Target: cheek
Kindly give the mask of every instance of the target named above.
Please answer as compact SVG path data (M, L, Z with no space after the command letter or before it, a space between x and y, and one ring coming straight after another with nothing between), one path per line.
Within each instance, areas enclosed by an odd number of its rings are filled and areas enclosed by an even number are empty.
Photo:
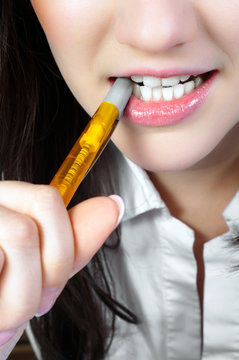
M90 46L93 41L96 45L100 37L105 30L103 20L104 22L107 12L106 7L108 0L103 0L100 2L97 0L50 0L32 0L33 7L45 33L52 50L64 56L65 50L72 51L79 49L86 44L90 47Z
M113 1L109 0L36 0L32 0L33 6L45 33L52 52L61 73L72 93L89 114L93 115L97 105L102 99L102 94L94 91L96 77L99 76L99 70L105 62L105 51L109 46L108 36L114 15L115 5ZM104 55L102 63L102 54Z
M238 62L239 52L238 40L239 36L239 4L238 0L232 0L228 1L224 0L209 0L207 1L196 1L198 9L198 13L200 17L206 32L209 37L218 45L218 49L223 51L229 58L236 57Z
M69 1L66 7L66 1L46 0L37 0L31 2L38 18L49 42L53 48L57 48L61 45L62 46L66 46L70 45L74 38L74 34L76 33L76 28L77 18L79 21L79 14L81 10L82 5L80 6L76 4L76 1ZM78 21L78 26L82 22Z

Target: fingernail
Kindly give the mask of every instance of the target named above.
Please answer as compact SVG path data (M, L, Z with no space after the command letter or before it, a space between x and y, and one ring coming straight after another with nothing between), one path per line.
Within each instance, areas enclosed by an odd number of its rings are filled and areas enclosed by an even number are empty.
M116 226L117 227L121 221L123 217L125 211L125 207L123 199L119 196L114 194L115 195L110 195L109 197L116 202L119 210L118 220Z
M16 334L17 330L18 329L13 329L15 330L3 331L5 332L0 332L0 346L3 346L5 344Z
M47 288L49 289L44 289L43 292L41 302L39 307L35 315L37 317L39 317L46 314L48 312L49 312L55 303L58 296L59 296L60 292L59 288Z

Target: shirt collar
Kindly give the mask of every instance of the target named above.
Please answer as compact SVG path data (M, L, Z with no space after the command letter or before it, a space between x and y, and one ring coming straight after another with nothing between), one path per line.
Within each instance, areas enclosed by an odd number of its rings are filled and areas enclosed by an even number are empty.
M120 193L125 203L125 214L122 221L126 221L146 212L156 209L163 209L168 210L160 195L154 186L147 173L147 172L137 165L124 155L118 151L118 160L119 175ZM224 210L222 214L231 232L239 234L239 191L237 191L235 195Z
M118 160L119 177L120 193L125 203L125 213L122 221L126 221L131 219L143 213L156 209L166 208L164 203L145 170L144 170L134 163L123 154L119 153Z
M224 210L222 214L228 226L231 239L237 238L239 234L239 191L237 191L232 199L229 203Z
M223 216L225 220L228 224L233 221L239 221L239 191L237 191L235 195L226 207L223 212Z

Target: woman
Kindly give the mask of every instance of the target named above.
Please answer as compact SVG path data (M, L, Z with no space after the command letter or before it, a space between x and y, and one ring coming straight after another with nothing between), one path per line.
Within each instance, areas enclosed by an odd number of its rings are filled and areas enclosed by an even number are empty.
M111 146L79 190L75 203L92 196L119 193L126 203L120 243L118 232L114 234L89 265L85 266L116 226L119 211L115 202L107 198L94 198L73 207L67 213L57 192L48 187L16 182L2 182L0 189L1 219L1 308L2 354L9 352L26 323L35 314L42 315L49 311L59 294L59 299L48 315L32 322L30 333L34 332L35 347L43 359L98 359L102 358L171 359L228 359L238 354L237 330L239 325L237 319L237 272L231 270L239 264L235 245L238 234L238 131L239 107L237 97L239 79L238 20L239 6L237 1L201 2L190 0L71 1L39 0L12 2L2 2L1 119L5 139L2 143L2 175L4 180L11 179L48 184L81 128L85 117L65 87L57 68L77 100L91 117L117 76L130 77L135 84L135 91L112 139L119 150ZM57 65L53 61L34 12L37 16Z

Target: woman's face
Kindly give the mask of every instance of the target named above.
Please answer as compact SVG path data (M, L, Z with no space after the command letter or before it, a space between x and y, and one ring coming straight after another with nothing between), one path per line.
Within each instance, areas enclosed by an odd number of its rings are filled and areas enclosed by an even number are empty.
M194 75L195 77L188 80L177 78L175 85L167 87L164 79L162 90L158 84L157 89L152 90L153 83L147 83L148 78L144 78L146 87L138 89L150 97L149 101L131 97L130 106L121 120L113 136L113 140L120 150L142 167L153 172L185 169L212 161L221 161L222 156L239 157L239 128L237 124L239 119L239 4L238 0L62 0L30 0L46 35L54 57L65 80L75 97L90 115L93 114L111 86L110 79L120 76L154 76L153 82L173 76ZM201 81L195 75L209 72L209 79L195 90L192 89L192 80ZM179 99L166 100L166 96L172 96L173 91ZM181 85L185 81L191 84Z

